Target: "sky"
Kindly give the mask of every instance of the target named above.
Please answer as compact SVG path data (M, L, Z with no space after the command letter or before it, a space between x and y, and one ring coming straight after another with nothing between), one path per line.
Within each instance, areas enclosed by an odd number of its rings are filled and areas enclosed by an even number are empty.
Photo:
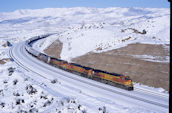
M128 7L126 8L132 7L136 7L153 8L170 8L170 3L167 1L169 0L0 0L0 12L10 12L15 10L24 9L34 9L51 8L60 8L81 7L92 7L99 8L116 7Z

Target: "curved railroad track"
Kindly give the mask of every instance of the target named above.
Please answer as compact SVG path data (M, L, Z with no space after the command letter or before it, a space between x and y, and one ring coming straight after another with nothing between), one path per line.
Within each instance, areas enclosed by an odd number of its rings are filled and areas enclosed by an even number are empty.
M168 95L162 94L158 94L160 93L155 94L154 92L145 90L144 92L144 89L135 88L135 90L133 91L125 91L121 89L117 88L114 88L105 84L99 83L95 81L96 82L89 82L93 80L86 79L88 78L83 78L76 76L73 74L66 72L65 73L61 70L62 71L57 70L56 68L49 65L43 62L39 61L35 58L34 58L29 54L26 52L24 43L20 43L9 50L9 53L10 57L14 59L17 64L26 70L37 74L38 75L44 78L44 79L51 80L42 74L41 74L34 69L28 66L27 62L22 61L21 58L26 58L31 62L38 66L41 66L41 68L45 69L51 72L58 74L58 76L67 78L72 80L76 82L80 82L84 84L86 84L99 89L104 90L111 93L112 94L123 96L128 98L132 100L139 101L139 103L143 104L146 103L154 108L155 106L155 108L159 107L160 110L164 111L168 111L169 106L168 101ZM143 93L146 94L148 98L143 98L142 95ZM150 99L153 97L154 97L154 99ZM160 101L162 98L162 102ZM17 55L18 52L20 55L19 54ZM17 51L17 53L15 52ZM113 96L112 98L114 98ZM72 75L74 76L71 76Z

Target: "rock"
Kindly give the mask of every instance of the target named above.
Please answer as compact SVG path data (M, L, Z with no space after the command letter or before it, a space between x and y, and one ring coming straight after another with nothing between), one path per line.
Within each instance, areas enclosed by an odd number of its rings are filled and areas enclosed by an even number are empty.
M7 47L11 47L13 45L8 41L6 42L1 46Z

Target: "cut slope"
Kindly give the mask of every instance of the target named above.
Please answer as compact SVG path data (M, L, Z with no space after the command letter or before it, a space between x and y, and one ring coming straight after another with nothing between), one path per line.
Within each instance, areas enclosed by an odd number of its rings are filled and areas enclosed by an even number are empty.
M50 45L52 46L47 46L49 47L45 49L44 52L49 55L56 58L61 58L60 55L62 48L63 44L58 40L56 41L55 42Z
M166 51L162 45L157 45L137 44L132 44L125 47L105 52L101 53L92 53L92 52L82 56L73 59L72 61L77 63L80 64L98 69L105 70L111 72L119 73L123 74L128 75L131 77L134 82L136 82L150 86L155 87L161 87L167 90L169 90L169 65L168 61L166 64L166 56L169 56L169 53L167 49ZM145 60L143 60L140 58L135 57L135 55L140 55L157 56L160 58L158 59L151 59L151 61Z

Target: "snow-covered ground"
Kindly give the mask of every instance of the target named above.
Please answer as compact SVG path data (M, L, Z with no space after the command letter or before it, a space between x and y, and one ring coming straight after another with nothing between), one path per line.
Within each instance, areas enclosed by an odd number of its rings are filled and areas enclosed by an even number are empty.
M115 49L126 46L129 44L137 43L152 44L169 44L170 40L170 16L169 9L152 9L132 8L126 9L128 8L108 8L106 9L85 9L79 13L74 11L72 11L76 13L69 13L66 19L67 23L71 21L70 27L64 32L61 32L46 39L41 41L34 45L34 48L38 49L43 52L43 50L49 46L54 40L59 39L63 43L63 47L61 55L62 59L70 61L71 59L76 57L81 56L89 52L101 52L110 50ZM73 18L78 18L74 25L73 22ZM90 10L95 12L91 14L93 18L90 18ZM163 61L169 62L168 57ZM94 15L97 13L98 16ZM79 18L81 16L82 14L82 18ZM80 24L76 24L76 22L79 23Z
M164 48L170 49L165 44L169 44L170 38L169 31L170 33L170 9L142 8L83 8L77 7L79 8L53 8L33 10L19 10L12 12L0 12L0 60L10 57L7 54L10 47L1 46L7 41L13 44L13 45L26 40L34 36L50 33L57 33L44 40L39 40L33 47L41 51L42 51L58 38L63 43L63 47L61 55L62 58L69 61L73 58L83 55L91 51L100 52L122 47L132 43L164 44ZM102 111L104 105L108 113L123 112L121 113L148 112L155 112L145 107L130 107L130 103L126 103L122 105L118 103L110 103L103 98L90 97L79 92L78 89L71 89L71 87L62 85L60 81L52 78L50 81L42 78L37 77L38 75L32 72L28 72L16 64L15 62L10 61L4 64L0 64L0 112L4 113L17 112L21 113L25 111L30 112L50 112L75 113L73 112L82 113L93 113ZM135 86L157 92L168 94L169 93L160 88L151 88L147 86L140 86L139 84L135 84ZM150 60L155 58L151 56L134 56L136 57ZM71 90L78 96L74 96L71 96ZM82 102L78 95L85 99ZM169 62L168 57L163 62ZM62 90L64 94L60 94ZM88 101L92 103L90 106ZM9 71L14 69L14 72ZM146 34L143 33L145 29ZM52 89L54 90L47 90Z
M52 87L57 87L55 86L61 83L55 80L57 79L55 79L51 81L44 81L42 80L38 82L39 81L34 80L32 76L39 76L32 73L29 73L19 67L14 63L11 62L4 65L0 65L0 78L1 76L0 83L0 112L3 113L7 113L11 112L16 113L21 113L25 112L30 113L43 112L47 113L48 112L56 113L60 112L65 113L70 113L68 112L75 113L73 112L80 113L86 111L84 107L85 106L80 105L76 98L74 98L66 96L59 96L57 91L56 95L52 95L49 91L50 91L50 89L46 90L47 89L46 85L48 85Z
M77 106L82 106L82 110L78 112L83 112L94 113L99 112L101 113L101 109L106 109L106 112L130 112L128 113L135 112L158 112L162 113L168 111L168 94L163 90L157 89L161 92L156 91L156 89L152 88L144 86L140 86L139 84L135 84L135 90L130 92L119 88L117 88L84 78L56 68L42 62L34 58L25 51L23 43L19 43L12 48L9 53L12 58L14 58L19 65L27 70L33 74L27 77L30 77L32 81L48 92L55 97L68 97L76 100L78 103L75 108L71 108L78 111L78 110ZM51 107L46 111L53 112L54 112L54 110L52 111ZM66 109L70 109L70 108L66 108Z

